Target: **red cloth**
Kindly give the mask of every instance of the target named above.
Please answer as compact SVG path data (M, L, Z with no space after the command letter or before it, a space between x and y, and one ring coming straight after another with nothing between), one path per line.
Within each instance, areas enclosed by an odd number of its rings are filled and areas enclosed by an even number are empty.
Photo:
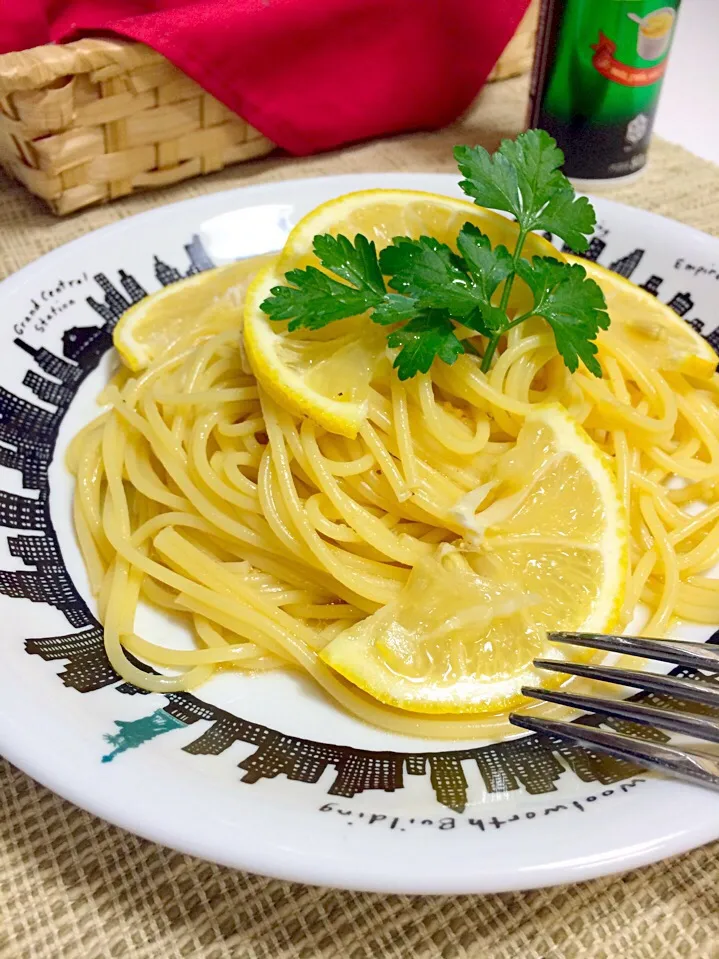
M65 41L96 33L112 33L140 41L157 50L227 106L289 152L303 155L386 133L441 127L460 115L478 92L528 7L529 0L0 0L0 52L50 41Z

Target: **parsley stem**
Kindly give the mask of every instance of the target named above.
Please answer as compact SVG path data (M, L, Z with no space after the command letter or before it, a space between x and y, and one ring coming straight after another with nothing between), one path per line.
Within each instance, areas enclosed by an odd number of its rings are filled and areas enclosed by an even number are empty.
M516 318L503 327L495 336L490 339L487 349L483 357L483 361L481 367L481 372L488 372L491 364L491 361L502 336L535 314L535 310L531 310Z
M489 370L493 356L499 343L500 339L504 332L503 330L491 338L490 338L482 360L481 366L480 368L483 373L487 373Z
M513 269L505 281L499 306L502 313L506 314L508 303L522 250L529 231L524 229L520 228L516 245L513 255ZM501 338L508 330L522 322L532 314L528 313L507 324L503 329L490 339L481 364L481 371L485 373L489 371L494 354Z
M530 310L511 321L507 325L502 332L505 333L524 322L524 321L528 319L535 314L536 310Z
M524 229L520 228L516 245L512 258L513 262L513 270L510 274L505 282L499 307L502 312L506 313L507 308L511 291L517 270L517 266L521 257L521 253L529 231Z

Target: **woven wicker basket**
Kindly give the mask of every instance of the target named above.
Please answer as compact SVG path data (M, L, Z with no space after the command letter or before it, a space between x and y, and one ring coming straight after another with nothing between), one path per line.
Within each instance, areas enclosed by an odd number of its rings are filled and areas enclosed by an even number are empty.
M163 186L271 152L274 145L156 52L140 44L116 40L86 39L62 46L50 45L0 56L0 164L27 189L45 201L55 214L65 215L86 206L129 194L137 190ZM489 79L501 79L524 72L530 65L536 28L538 0L533 4Z

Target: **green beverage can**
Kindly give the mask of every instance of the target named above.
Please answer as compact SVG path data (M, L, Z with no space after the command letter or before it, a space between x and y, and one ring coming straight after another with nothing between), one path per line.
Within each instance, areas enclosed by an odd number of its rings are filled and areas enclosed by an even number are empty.
M547 130L555 138L565 154L565 173L574 180L615 180L635 175L645 166L655 114L681 0L543 0L530 96L529 126Z

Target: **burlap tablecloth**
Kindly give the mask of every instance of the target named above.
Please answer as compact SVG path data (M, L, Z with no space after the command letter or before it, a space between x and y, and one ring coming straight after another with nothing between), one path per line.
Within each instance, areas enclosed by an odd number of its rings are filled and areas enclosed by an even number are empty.
M719 958L719 844L621 877L547 890L478 897L427 898L349 893L305 887L240 873L167 850L123 832L70 805L4 763L0 807L0 956L4 959L104 959L127 956L136 959L242 959L246 957L348 959L371 957L470 959L621 959ZM0 177L0 276L11 273L56 246L100 226L161 204L241 185L295 177L367 171L454 171L451 148L456 143L482 143L492 149L502 135L515 135L522 127L527 82L515 79L486 89L461 124L434 134L393 138L302 161L273 156L173 188L130 198L59 221L19 187ZM614 190L611 196L719 234L719 169L673 145L656 140L649 169L638 183Z

